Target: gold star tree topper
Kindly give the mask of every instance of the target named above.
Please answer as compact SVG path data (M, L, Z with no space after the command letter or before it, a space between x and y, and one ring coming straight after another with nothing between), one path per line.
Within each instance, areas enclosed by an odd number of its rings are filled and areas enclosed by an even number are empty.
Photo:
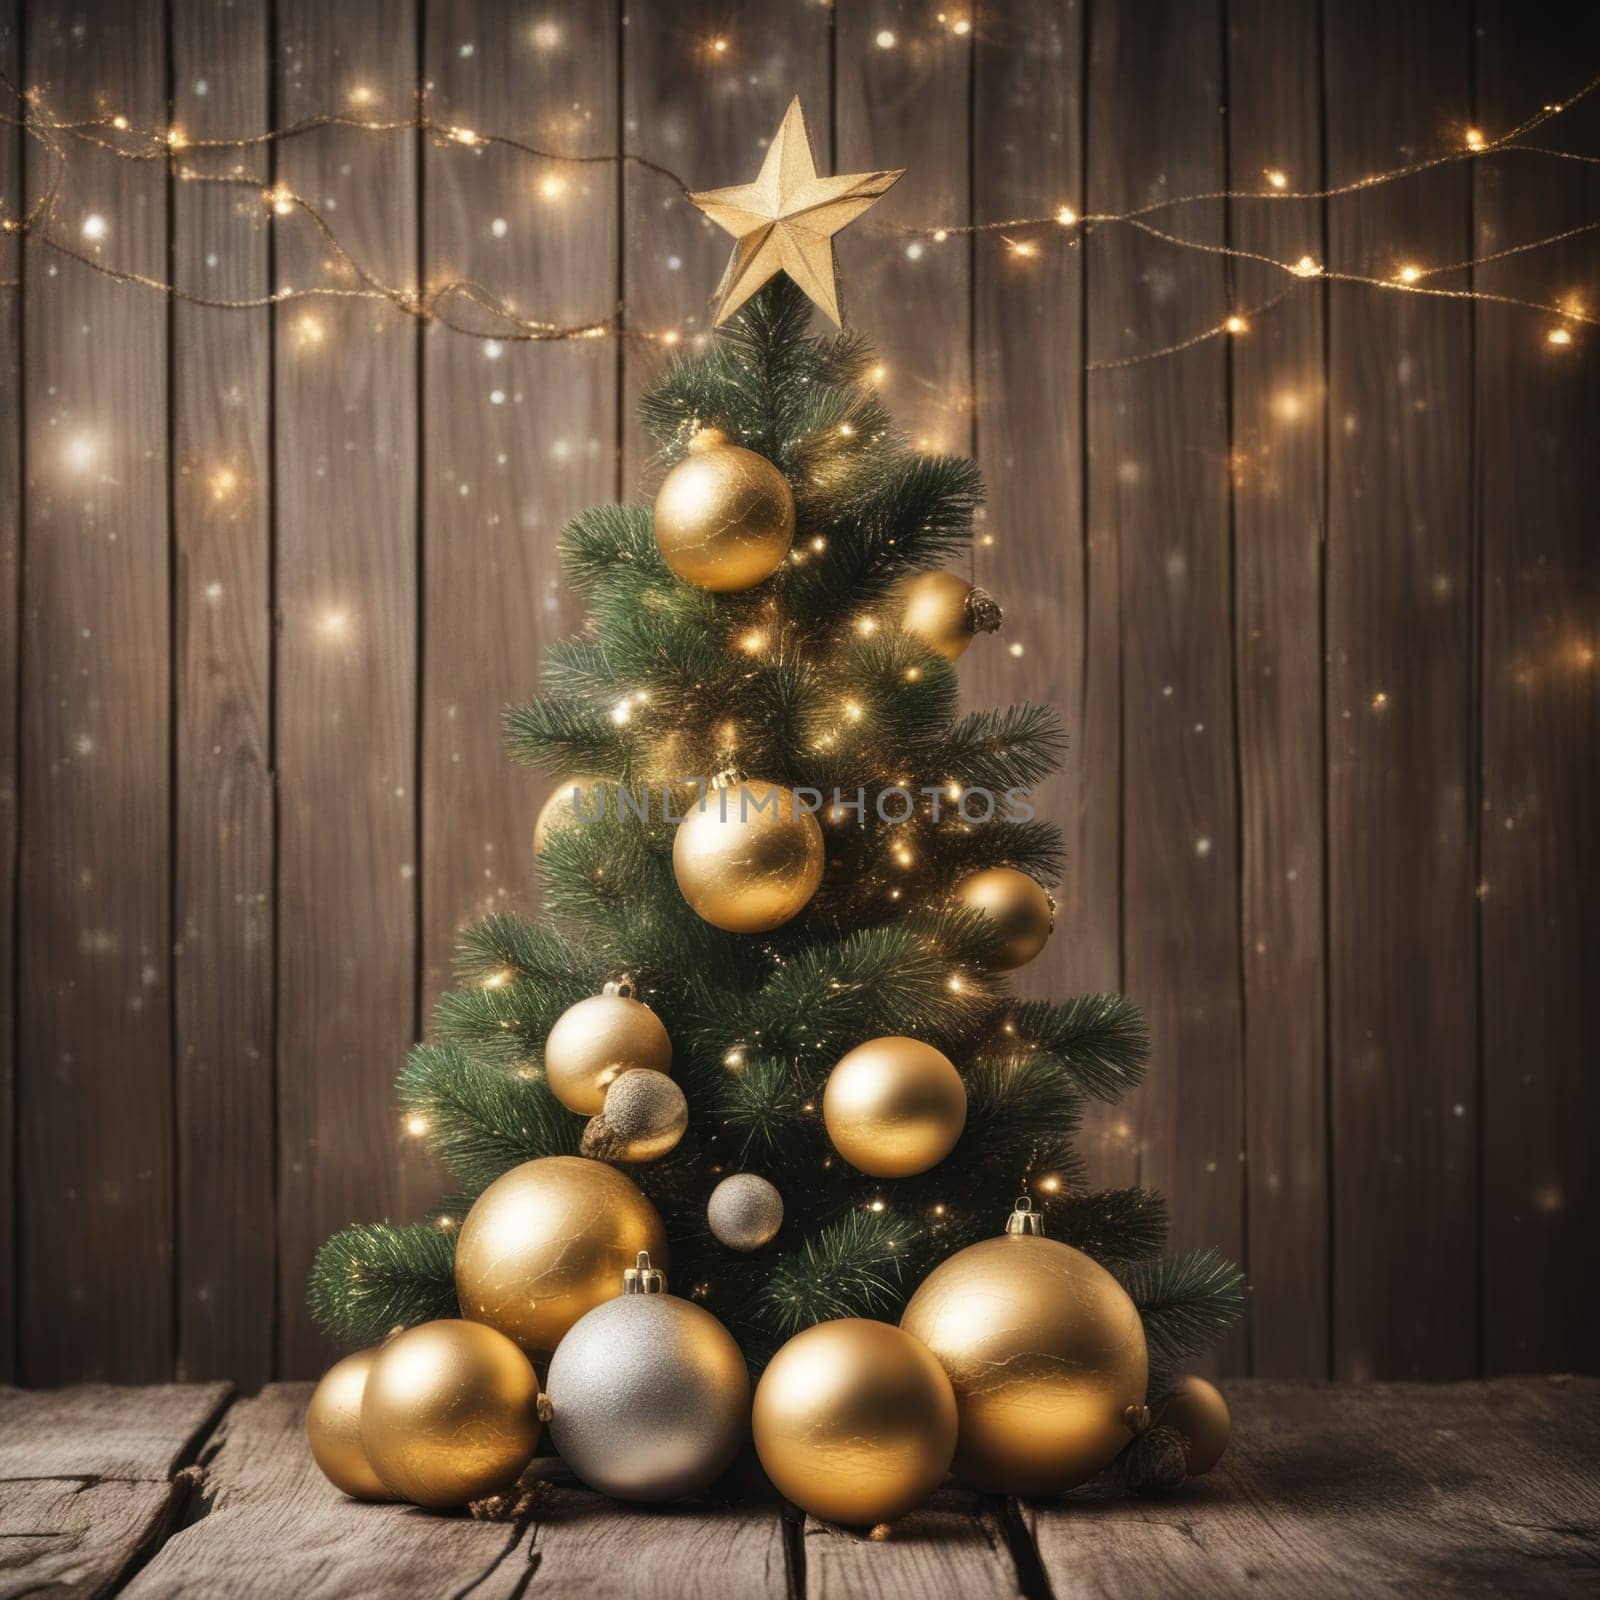
M690 201L737 241L717 291L714 323L720 326L780 270L788 274L838 327L842 325L832 237L862 214L902 176L904 169L819 178L798 96L790 104L753 183L689 195Z

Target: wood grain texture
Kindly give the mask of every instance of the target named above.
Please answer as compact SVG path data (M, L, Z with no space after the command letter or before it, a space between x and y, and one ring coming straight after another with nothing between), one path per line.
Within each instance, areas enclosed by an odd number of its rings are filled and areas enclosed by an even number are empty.
M1354 1597L1382 1593L1574 1595L1593 1588L1592 1546L1600 1504L1592 1453L1600 1437L1600 1392L1592 1381L1558 1385L1539 1382L1346 1388L1254 1382L1230 1386L1235 1428L1228 1451L1215 1471L1171 1496L1104 1504L1084 1500L1025 1512L1056 1600L1093 1596L1217 1600L1249 1591L1288 1597Z
M972 215L971 168L972 36L950 27L957 14L895 0L856 0L836 10L834 96L838 171L906 168L906 174L854 229L840 237L837 254L847 291L843 302L847 321L869 333L885 371L877 386L896 423L916 449L933 454L970 455L973 436L972 303L972 238L958 234L941 241L896 231L905 224L969 221Z
M47 1594L91 1597L110 1591L145 1546L164 1537L189 1493L189 1480L180 1474L227 1399L226 1384L125 1388L96 1385L46 1393L0 1390L0 1597Z
M306 299L283 307L276 318L275 451L279 625L276 736L280 788L278 1061L280 1158L279 1370L298 1375L315 1371L328 1353L304 1312L304 1284L314 1250L348 1221L421 1209L434 1188L420 1150L401 1148L392 1084L413 1034L416 1008L417 404L418 327L385 303ZM282 0L278 8L278 112L282 121L348 102L354 89L374 115L410 115L417 74L417 17L413 6L368 0L331 7L306 0ZM418 142L405 131L352 140L347 131L323 128L279 147L279 177L333 213L356 263L395 287L416 285ZM277 286L349 285L356 280L301 218L275 222Z
M545 648L578 625L581 612L566 591L558 557L559 529L580 508L612 498L616 475L617 349L606 343L547 344L466 338L435 325L424 340L424 642L422 725L422 838L425 1008L448 986L457 931L490 911L530 910L536 895L531 825L543 795L537 780L507 759L501 737L501 709L534 693ZM424 274L465 276L519 302L536 293L539 317L564 322L603 320L615 309L618 175L613 164L538 163L517 152L445 144L425 152ZM614 6L571 3L541 10L537 26L510 27L503 6L433 3L426 18L426 69L436 114L456 125L491 129L576 156L602 156L617 149L618 24Z
M998 598L1006 614L1001 635L977 640L960 667L967 699L975 708L1031 701L1056 705L1069 740L1066 767L1033 794L1040 815L1063 828L1068 864L1057 897L1056 932L1040 957L1017 974L1020 993L1055 1000L1085 992L1114 992L1120 985L1118 676L1115 597L1091 586L1085 523L1083 371L1084 251L1080 230L1053 226L1014 234L1040 253L1020 258L996 234L979 235L973 253L976 447L988 494L986 516L974 547L974 579ZM1036 213L1044 196L1080 211L1083 204L1083 8L1030 0L985 13L974 43L973 189L980 223ZM1132 1181L1128 1140L1118 1137L1119 1107L1088 1106L1080 1146L1094 1182Z
M272 1373L275 1263L273 997L274 837L271 732L272 629L270 311L225 311L178 302L173 305L171 354L176 633L175 1083L178 1160L178 1373L189 1378L227 1376L255 1388ZM267 4L253 0L222 7L196 0L174 0L172 45L175 122L194 138L247 133L268 128ZM267 292L269 211L248 188L182 181L173 188L173 275L183 290L215 298L249 299ZM186 169L264 184L269 166L264 149L186 156Z
M895 1600L904 1595L961 1596L966 1600L1009 1600L1020 1593L1016 1565L1007 1542L997 1505L952 1485L936 1493L928 1503L900 1519L879 1539L807 1518L803 1546L805 1594L810 1600Z
M19 697L22 530L22 245L14 235L0 235L0 282L12 286L0 292L0 544L0 1150L14 1151L17 1075L15 1058L19 749ZM0 1184L0 1380L11 1381L16 1373L16 1172L12 1164ZM0 217L15 218L24 210L23 139L18 129L0 124ZM14 3L0 10L0 72L13 82L20 77L20 8Z
M1166 1193L1176 1246L1210 1245L1242 1258L1242 1110L1237 827L1225 350L1215 340L1153 364L1090 372L1089 518L1114 540L1120 583L1124 987L1145 1009L1154 1045L1150 1076L1126 1106L1143 1180ZM1218 8L1197 4L1166 15L1113 5L1095 5L1089 22L1089 206L1119 211L1167 196L1222 188L1222 22ZM1221 321L1227 304L1224 275L1130 229L1098 231L1089 241L1090 362L1111 362L1180 340ZM1205 202L1156 219L1187 238L1214 243L1221 239L1222 207ZM1243 1364L1238 1339L1222 1356L1225 1367ZM1091 583L1100 595L1097 552L1091 549Z
M1457 304L1331 285L1328 328L1329 490L1327 605L1327 713L1333 1254L1332 1365L1340 1377L1470 1374L1477 1365L1475 826L1470 810L1471 634L1470 311ZM1325 17L1328 181L1341 184L1437 147L1438 134L1469 105L1470 23L1459 7L1435 3L1406 10L1360 0ZM1426 265L1469 255L1469 174L1459 167L1350 196L1329 205L1329 266L1387 276L1413 257Z
M1600 672L1600 548L1594 536L1594 508L1600 497L1600 455L1572 441L1572 418L1600 416L1600 367L1545 339L1552 324L1484 305L1476 315L1481 580L1483 1132L1483 1366L1491 1372L1592 1366L1600 1296L1593 1272L1573 1268L1590 1254L1600 1201L1592 1154L1594 1130L1600 1126L1600 1026L1593 997L1600 991L1600 918L1594 888L1600 874L1594 818L1600 810L1600 726L1594 703ZM1600 17L1591 6L1522 9L1496 3L1480 13L1475 81L1479 122L1498 133L1549 97L1573 90L1600 49ZM1474 166L1476 248L1485 253L1547 232L1549 216L1600 214L1600 180L1591 166L1508 154ZM1577 242L1478 269L1477 288L1535 299L1592 279L1595 251ZM1597 148L1600 114L1592 103L1578 108L1549 141L1559 149Z
M239 1597L297 1595L304 1600L350 1600L360 1596L470 1594L487 1599L523 1595L528 1579L523 1527L440 1516L407 1507L355 1502L344 1497L319 1474L305 1442L304 1417L309 1385L274 1385L230 1410L204 1453L202 1479L186 1520L123 1592L141 1598L215 1595L220 1575L226 1574L226 1593Z
M671 168L701 190L752 180L792 96L801 97L820 171L829 169L829 39L834 20L829 8L798 0L729 9L715 0L681 0L669 8L641 10L624 18L622 33L623 148ZM691 350L710 327L709 305L733 241L680 196L663 177L630 164L623 175L623 291L629 328L654 333L677 331ZM635 419L635 402L668 358L666 348L630 343L623 349L621 496L635 498L647 481L653 445Z
M1324 823L1322 589L1325 474L1324 287L1289 282L1276 267L1244 259L1232 264L1231 304L1245 314L1248 329L1231 340L1231 473L1234 533L1234 646L1239 739L1241 955L1244 979L1244 1066L1248 1264L1253 1283L1248 1330L1252 1372L1262 1376L1325 1374L1328 1362L1328 1237L1323 873ZM1321 182L1321 47L1315 6L1236 0L1228 9L1228 154L1231 188L1272 193L1265 172L1280 170L1295 189L1316 189ZM1281 261L1325 260L1321 204L1249 199L1229 206L1229 239L1235 246Z
M23 573L21 795L19 1058L30 1066L19 1088L21 1376L37 1384L84 1376L136 1381L166 1374L172 1366L173 1182L170 1001L170 679L166 304L52 253L36 239L25 252L26 554ZM92 116L106 103L145 126L164 126L164 19L102 1L29 6L24 69L57 116ZM164 276L167 253L166 183L162 163L130 164L86 148L76 154L73 188L54 225L77 244L88 216L100 218L104 237L87 243L120 266Z

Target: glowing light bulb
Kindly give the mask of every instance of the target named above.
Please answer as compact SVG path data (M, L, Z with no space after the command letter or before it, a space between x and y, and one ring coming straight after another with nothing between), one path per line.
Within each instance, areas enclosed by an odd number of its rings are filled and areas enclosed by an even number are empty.
M1248 330L1248 324L1245 318L1236 314L1228 317L1223 325L1227 332L1235 335L1242 334Z
M1062 1185L1059 1176L1052 1174L1038 1180L1036 1187L1044 1193L1051 1194L1058 1193Z
M1573 336L1571 330L1565 327L1554 327L1547 332L1546 341L1549 345L1556 347L1567 347L1573 344Z
M1077 220L1077 212L1069 205L1063 205L1056 211L1056 221L1063 226L1072 226Z
M1322 267L1308 254L1302 256L1293 266L1290 270L1296 275L1305 278L1315 277L1321 274Z
M503 988L512 981L513 974L509 968L500 968L486 975L481 981L481 987L487 991L493 991Z
M885 1202L881 1199L874 1199L868 1203L867 1209L875 1213L882 1213L886 1208Z
M725 55L729 49L729 40L721 35L710 40L708 48L713 55Z
M348 102L352 105L359 107L367 107L374 103L376 97L374 92L368 85L358 84L350 88L347 95Z
M542 178L538 186L541 197L548 201L553 201L562 197L567 189L566 179L560 175L551 173Z
M876 618L868 614L857 619L855 625L856 631L864 637L869 637L876 632L879 625Z
M612 722L619 726L625 725L630 721L632 714L632 702L630 698L624 698L615 704L610 713Z
M294 195L284 184L278 184L264 191L263 200L276 215L288 215L294 208Z
M880 363L872 367L867 375L869 379L874 385L883 383L887 376L887 367Z
M324 609L317 619L317 630L327 640L339 640L348 634L350 626L350 617L348 611L342 607L334 606Z
M127 117L120 114L112 118L112 127L119 131L126 131L130 125Z
M1486 142L1484 134L1478 128L1468 128L1465 133L1465 144L1468 149L1474 151L1479 151L1483 149Z
M1276 191L1285 191L1288 186L1288 178L1286 173L1280 169L1273 168L1265 171L1264 176L1269 186Z
M1011 254L1020 258L1032 258L1038 254L1037 246L1027 241L1007 241Z
M847 438L853 437L855 433L855 429L852 423L846 422L840 425L838 431L841 436Z
M238 488L240 480L237 471L231 467L224 465L214 470L209 479L210 492L214 502L221 503L232 497Z
M535 23L530 31L530 40L535 48L542 51L551 51L557 49L562 41L562 29L558 22L547 19Z
M850 721L860 721L864 714L864 709L860 703L855 701L846 701L843 706L844 713Z
M746 652L752 654L758 653L766 648L767 640L766 634L758 629L753 629L742 636L739 642L740 648Z
M174 126L168 130L165 136L165 141L172 150L180 150L186 147L188 143L187 137L181 128Z
M98 454L98 442L92 434L81 431L68 438L62 447L62 461L69 470L78 473L86 472L93 466Z
M81 233L84 238L92 242L98 242L104 239L108 231L108 225L105 218L97 213L92 213L85 217L81 226Z
M893 48L897 42L896 36L890 29L883 29L878 32L875 38L875 42L878 47L885 50Z
M414 1112L404 1120L404 1130L410 1137L423 1137L429 1132L430 1124L425 1117Z
M468 127L453 127L449 131L452 140L466 146L475 146L479 141L479 136L476 131Z
M680 341L682 335L676 330L667 330L659 335L660 342L669 347L677 345Z
M1404 284L1414 284L1421 278L1422 272L1420 268L1414 265L1408 264L1399 268L1396 274L1397 280Z
M1385 710L1390 702L1390 698L1386 691L1379 690L1372 695L1371 700L1372 709L1379 711Z
M293 328L294 340L297 346L302 349L313 349L322 345L326 339L326 329L320 320L311 313L305 313L295 321Z

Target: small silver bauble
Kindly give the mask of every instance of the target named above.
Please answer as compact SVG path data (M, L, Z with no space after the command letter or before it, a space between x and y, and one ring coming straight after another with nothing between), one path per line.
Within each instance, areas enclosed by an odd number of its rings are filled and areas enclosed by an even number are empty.
M771 1182L755 1174L741 1173L724 1178L711 1193L707 1208L707 1220L712 1233L726 1247L743 1251L752 1251L764 1247L777 1235L783 1220L784 1206L781 1194Z
M562 1339L551 1360L542 1412L547 1413L551 1440L571 1471L593 1488L622 1500L659 1501L690 1495L706 1487L731 1463L749 1427L751 1392L747 1366L737 1344L719 1321L703 1308L665 1292L665 1277L650 1266L648 1253L640 1251L637 1267L624 1273L624 1293L584 1314Z

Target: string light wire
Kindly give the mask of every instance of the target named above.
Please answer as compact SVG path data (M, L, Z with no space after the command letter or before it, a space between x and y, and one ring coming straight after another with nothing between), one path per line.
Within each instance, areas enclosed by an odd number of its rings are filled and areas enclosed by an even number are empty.
M194 305L223 310L251 310L311 299L383 300L407 316L435 322L470 338L540 342L617 339L670 346L680 342L678 329L653 332L625 325L620 306L603 318L565 324L528 317L481 283L457 277L426 289L390 284L358 261L317 206L282 183L260 193L271 215L306 217L355 286L332 284L281 288L264 295L233 299L199 294L153 275L117 266L74 244L56 226L71 164L65 140L77 141L127 161L167 163L177 179L259 189L259 182L236 175L204 173L177 163L193 153L247 150L332 128L378 134L420 131L441 147L502 148L541 162L596 166L628 165L657 176L686 198L690 185L666 165L636 153L576 155L553 151L511 136L438 121L419 94L416 114L405 118L377 118L332 111L311 114L278 128L240 135L192 136L177 128L137 127L121 114L63 121L46 115L39 96L0 77L0 83L23 107L21 115L0 111L0 121L42 144L52 158L46 187L20 216L0 220L4 233L30 235L47 248L118 282L136 285ZM1520 142L1600 89L1599 74L1567 98L1544 106L1494 139L1471 128L1458 148L1340 184L1309 190L1291 189L1275 170L1262 190L1223 189L1160 197L1122 212L1080 212L1058 203L1046 214L976 222L868 224L869 229L941 243L953 237L1000 234L1009 254L1026 262L1042 253L1038 242L1011 236L1030 227L1072 233L1074 245L1096 227L1128 226L1171 248L1256 263L1288 273L1296 281L1247 310L1236 309L1185 338L1120 359L1091 361L1089 371L1123 368L1163 359L1219 337L1236 334L1287 298L1299 284L1326 281L1434 298L1490 303L1556 317L1566 329L1600 321L1573 301L1545 302L1484 289L1452 287L1429 281L1577 238L1600 228L1600 217L1468 259L1430 268L1408 266L1387 275L1333 268L1304 257L1293 263L1239 246L1189 238L1148 220L1158 213L1201 203L1328 201L1366 191L1461 161L1512 153L1600 164L1600 157ZM16 288L20 280L7 279L0 288Z

